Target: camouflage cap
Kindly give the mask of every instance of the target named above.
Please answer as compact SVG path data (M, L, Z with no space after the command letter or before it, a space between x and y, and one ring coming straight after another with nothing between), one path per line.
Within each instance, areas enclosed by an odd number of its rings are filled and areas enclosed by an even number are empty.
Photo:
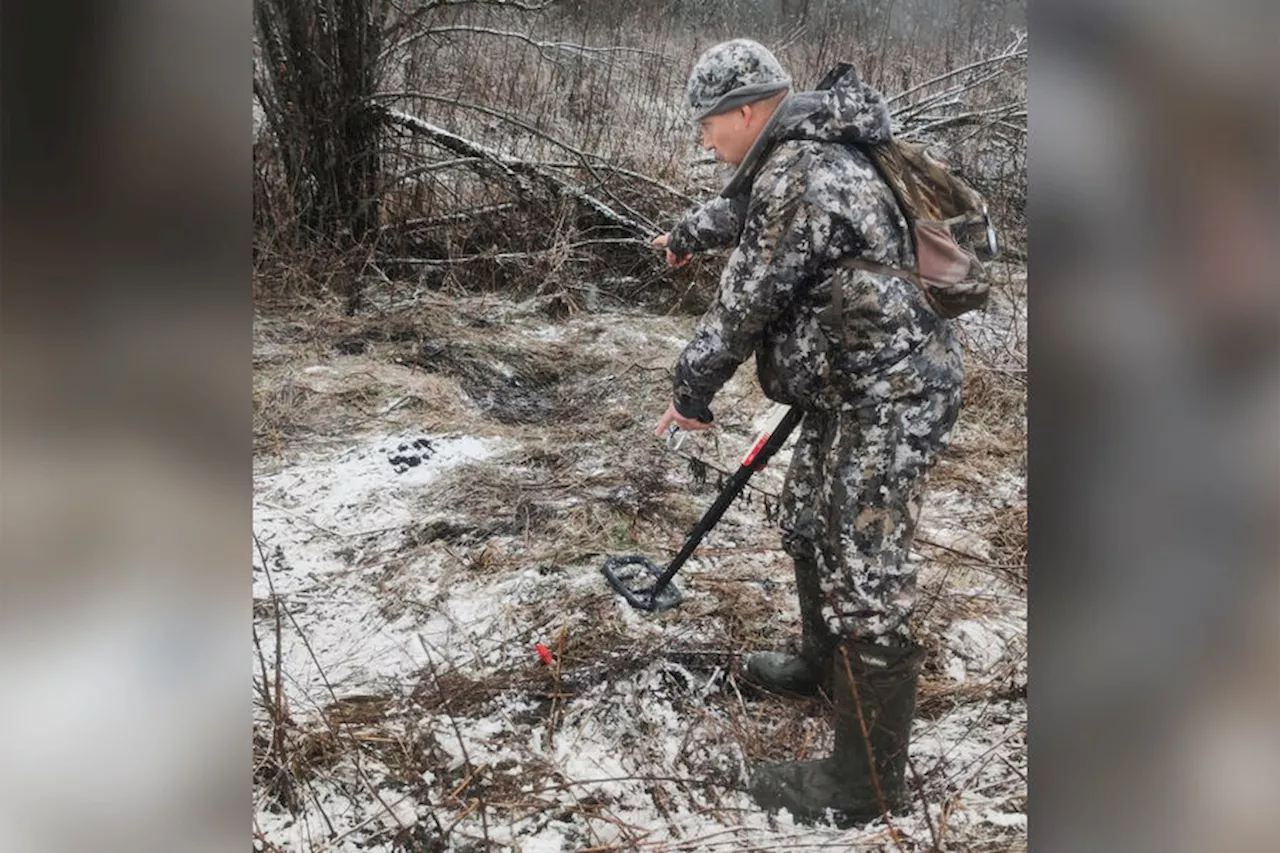
M740 38L718 44L705 51L695 65L688 80L687 91L694 122L774 95L789 88L792 81L773 54L762 45L752 40Z

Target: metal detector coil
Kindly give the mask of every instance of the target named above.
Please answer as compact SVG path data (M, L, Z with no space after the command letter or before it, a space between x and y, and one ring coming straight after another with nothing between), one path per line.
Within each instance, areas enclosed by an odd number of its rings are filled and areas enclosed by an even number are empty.
M676 606L683 601L683 594L669 578L662 584L664 570L645 557L637 555L611 557L604 564L602 572L616 591L633 607L651 612L660 612Z

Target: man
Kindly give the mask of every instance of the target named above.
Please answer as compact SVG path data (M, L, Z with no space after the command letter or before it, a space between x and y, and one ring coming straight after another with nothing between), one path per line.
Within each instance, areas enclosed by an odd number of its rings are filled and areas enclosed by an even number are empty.
M753 352L761 385L769 397L805 411L783 492L783 546L794 561L803 632L799 654L763 653L748 657L747 674L769 690L812 695L827 691L835 707L835 747L828 759L759 766L752 772L751 791L764 808L786 807L799 818L820 818L830 810L840 825L864 821L904 804L904 770L921 655L908 626L916 592L915 569L907 559L926 474L945 445L959 409L962 367L958 346L947 323L932 312L912 281L840 265L855 257L895 269L910 268L915 260L905 221L891 191L861 148L890 140L889 114L882 96L847 73L824 91L792 93L790 80L771 52L752 40L738 39L711 47L697 62L688 81L688 99L702 130L702 145L738 169L718 199L686 215L670 232L655 239L673 265L685 263L693 251L735 244L717 294L675 366L673 401L656 426L659 436L673 423L687 430L710 428L712 397Z

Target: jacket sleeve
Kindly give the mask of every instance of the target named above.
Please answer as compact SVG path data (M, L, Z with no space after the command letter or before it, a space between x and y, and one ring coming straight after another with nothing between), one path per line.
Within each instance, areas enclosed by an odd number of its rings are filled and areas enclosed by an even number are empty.
M693 337L676 363L673 387L674 404L682 415L705 421L709 418L711 399L761 342L768 326L786 309L800 287L833 264L829 251L833 230L832 216L810 198L805 179L812 172L809 154L801 154L788 165L780 164L756 180L740 240L723 271L716 299L698 323Z
M750 197L748 192L733 198L718 197L704 205L690 210L670 231L671 236L668 248L677 255L685 255L701 251L733 245L740 236Z

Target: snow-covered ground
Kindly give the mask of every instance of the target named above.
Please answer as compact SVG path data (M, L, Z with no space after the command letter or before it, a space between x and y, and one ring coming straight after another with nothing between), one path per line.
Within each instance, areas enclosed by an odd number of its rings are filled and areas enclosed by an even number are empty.
M921 633L929 650L911 753L918 794L911 812L846 832L760 812L742 789L749 762L822 754L831 737L821 704L769 698L740 681L735 666L743 650L781 645L799 632L790 567L767 516L786 464L785 452L755 482L765 494L737 502L679 576L685 604L662 614L641 614L611 592L599 570L605 556L635 551L665 562L715 493L715 472L703 484L683 455L733 469L767 406L744 368L718 399L719 436L692 435L677 456L649 435L667 393L666 372L694 321L619 310L553 319L530 304L497 303L489 296L417 309L440 367L405 356L421 344L376 344L353 356L293 339L289 323L260 317L256 387L262 400L306 400L311 424L261 443L255 471L255 851L833 850L924 849L1021 850L1026 838L1026 589L981 521L1025 507L1025 478L1017 465L942 466L921 523ZM287 718L275 739L263 692L273 699L277 653ZM962 423L957 441L972 458L984 437ZM540 642L554 655L548 667L534 648Z

